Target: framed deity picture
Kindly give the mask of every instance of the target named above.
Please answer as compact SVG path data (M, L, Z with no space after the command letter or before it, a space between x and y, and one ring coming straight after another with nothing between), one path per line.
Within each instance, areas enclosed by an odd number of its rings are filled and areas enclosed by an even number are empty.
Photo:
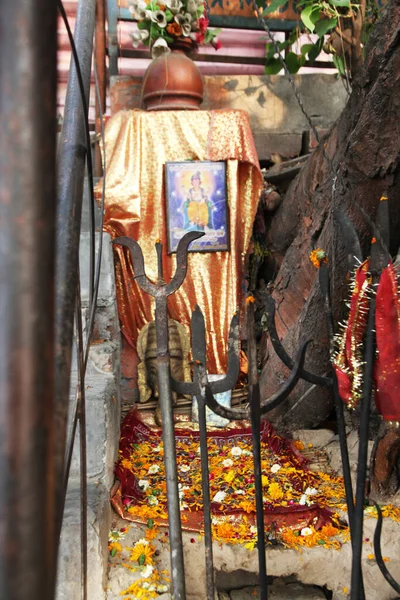
M204 236L190 244L189 251L194 252L229 251L229 215L227 199L226 174L226 162L212 162L208 161L198 162L188 161L184 162L168 162L165 166L168 253L175 253L179 242L188 231L199 231L204 232Z

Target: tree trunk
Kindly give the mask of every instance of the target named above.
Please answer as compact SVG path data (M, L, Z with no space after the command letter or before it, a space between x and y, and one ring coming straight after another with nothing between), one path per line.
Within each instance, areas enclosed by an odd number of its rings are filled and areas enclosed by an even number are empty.
M339 209L349 215L359 233L365 255L368 255L372 234L370 226L354 202L358 202L373 220L382 193L388 194L391 214L391 251L396 252L400 240L400 0L391 0L382 19L375 27L368 44L364 66L355 82L351 96L340 118L323 142L325 157L320 147L316 149L290 187L284 199L269 223L267 234L268 247L279 271L275 280L273 296L277 306L276 322L279 335L288 353L294 358L301 339L313 339L306 363L306 369L318 374L327 374L330 370L328 344L323 303L318 284L318 272L309 260L309 253L319 246L328 253L333 305L336 323L341 318L344 299L347 295L347 257L338 226L333 220L332 209ZM301 381L286 402L268 416L273 422L287 429L316 426L328 416L332 408L331 391ZM267 398L287 376L288 372L279 360L268 342L261 379L262 398Z

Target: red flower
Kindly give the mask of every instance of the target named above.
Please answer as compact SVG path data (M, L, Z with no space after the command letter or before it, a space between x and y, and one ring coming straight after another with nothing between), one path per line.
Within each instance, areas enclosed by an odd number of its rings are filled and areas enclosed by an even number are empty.
M217 37L216 37L211 40L211 43L216 51L220 49L222 46L222 44L219 38Z

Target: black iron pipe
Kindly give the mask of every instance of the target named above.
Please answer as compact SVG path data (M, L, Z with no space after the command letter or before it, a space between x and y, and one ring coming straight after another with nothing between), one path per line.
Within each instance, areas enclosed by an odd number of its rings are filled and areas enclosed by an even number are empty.
M0 408L0 599L5 600L49 600L53 598L56 563L54 528L54 474L53 457L54 425L53 417L54 403L53 367L54 355L54 284L55 209L56 94L57 10L53 0L15 0L1 3L0 18L0 123Z
M71 364L74 315L81 217L86 153L86 142L84 121L87 117L84 113L77 74L74 61L71 60L70 72L65 106L63 127L59 144L58 157L57 237L56 242L56 306L55 339L56 406L55 423L57 434L55 442L57 505L57 515L56 538L60 535L64 498L63 476ZM75 44L79 58L86 100L88 104L95 18L96 0L80 0L77 8L76 25L74 34Z
M367 478L369 426L371 400L373 384L373 374L375 350L375 295L372 295L370 302L365 349L365 366L364 371L363 394L361 401L358 456L356 490L356 501L354 513L352 534L353 550L351 581L351 600L359 600L363 585L362 572L362 544L364 513L365 489ZM376 280L376 276L373 276L373 283L375 288Z
M254 307L253 303L249 303L247 307L247 315L249 374L249 397L251 420L255 486L256 510L257 538L258 561L259 565L260 600L268 600L267 566L266 559L265 530L262 480L261 457L261 441L260 437L261 421L261 404L257 364L257 354L254 319Z

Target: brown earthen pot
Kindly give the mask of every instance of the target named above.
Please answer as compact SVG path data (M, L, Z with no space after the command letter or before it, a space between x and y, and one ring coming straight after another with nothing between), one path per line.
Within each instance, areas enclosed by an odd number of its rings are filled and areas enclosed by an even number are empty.
M183 40L171 46L171 52L152 61L145 73L142 91L142 97L146 110L150 111L171 110L198 110L203 100L203 79L199 69L187 55L192 48L189 42Z

